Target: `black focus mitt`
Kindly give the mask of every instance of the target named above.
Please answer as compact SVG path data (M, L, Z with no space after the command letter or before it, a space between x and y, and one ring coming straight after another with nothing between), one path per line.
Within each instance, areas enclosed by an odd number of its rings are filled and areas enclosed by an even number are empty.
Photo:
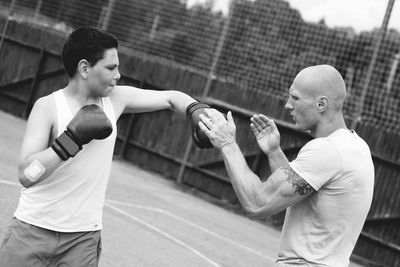
M206 135L200 128L198 124L200 120L199 115L202 114L207 117L208 117L204 110L208 108L212 108L207 104L198 102L193 102L187 107L186 112L187 117L191 120L191 125L192 137L194 144L198 147L202 149L207 148L212 148L213 146L212 144Z

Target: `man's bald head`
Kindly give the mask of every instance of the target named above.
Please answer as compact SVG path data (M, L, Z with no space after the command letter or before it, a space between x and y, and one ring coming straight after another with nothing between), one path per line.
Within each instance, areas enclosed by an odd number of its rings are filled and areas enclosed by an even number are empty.
M342 110L343 104L345 100L346 96L346 90L345 83L340 73L333 67L329 65L318 65L314 66L308 67L299 72L299 74L295 77L294 84L299 87L305 90L307 94L315 97L326 96L329 100L330 104L334 109L338 111Z

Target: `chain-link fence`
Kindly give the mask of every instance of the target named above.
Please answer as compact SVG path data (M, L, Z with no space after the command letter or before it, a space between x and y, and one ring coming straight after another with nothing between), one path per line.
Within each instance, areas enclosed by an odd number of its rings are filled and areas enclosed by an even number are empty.
M247 89L286 98L288 90L295 74L301 69L309 65L327 63L334 65L344 76L348 89L349 95L345 108L345 115L348 120L353 122L353 127L360 121L382 127L391 132L400 132L400 36L399 29L387 27L396 0L388 0L386 16L382 17L381 26L369 31L357 32L350 27L333 28L326 25L323 20L317 23L306 22L298 11L282 0L230 0L227 13L214 11L212 0L189 6L186 0L96 0L86 1L74 0L64 1L42 0L0 0L0 14L13 19L21 19L69 32L72 28L83 25L89 25L101 27L116 35L125 48L190 68L203 73L210 78L228 79Z
M66 35L78 26L89 25L106 29L119 38L125 58L121 62L122 81L142 87L157 89L186 89L195 96L200 96L221 108L234 111L238 132L238 142L243 146L246 159L257 174L267 173L267 160L258 149L251 132L238 130L248 128L248 118L251 112L262 110L279 120L282 147L289 157L293 157L308 138L293 129L290 124L291 118L282 109L294 77L302 68L316 64L331 63L342 73L347 85L348 97L345 107L345 115L350 127L355 128L369 142L374 160L376 177L374 200L367 220L355 249L355 254L380 266L400 266L399 235L399 172L400 146L396 145L400 131L400 27L391 22L399 18L400 4L397 0L378 1L382 8L381 17L374 28L362 31L347 27L331 27L323 19L318 22L306 21L300 11L284 0L227 0L227 9L223 12L214 11L213 0L73 0L64 1L44 0L0 0L0 57L2 61L0 75L1 106L6 110L18 110L12 114L27 115L35 98L51 91L65 81L58 51ZM167 114L144 114L122 118L116 145L117 154L152 169L175 178L180 182L231 202L235 201L231 185L227 179L224 166L217 154L193 149L185 127ZM331 1L339 9L349 9L349 5L341 5L339 0ZM308 4L323 2L316 0L306 0ZM55 31L65 36L60 37Z

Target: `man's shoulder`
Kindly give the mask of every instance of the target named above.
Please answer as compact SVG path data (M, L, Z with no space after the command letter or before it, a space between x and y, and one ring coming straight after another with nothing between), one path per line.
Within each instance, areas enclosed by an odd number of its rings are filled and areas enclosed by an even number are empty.
M325 166L329 163L332 167L338 168L342 167L340 166L341 158L341 154L338 149L336 145L327 138L315 138L303 146L300 151L297 158L311 162L314 165L318 163Z
M332 148L333 146L332 142L327 138L323 137L324 138L316 138L311 140L304 145L302 149L303 151L312 150L326 150Z

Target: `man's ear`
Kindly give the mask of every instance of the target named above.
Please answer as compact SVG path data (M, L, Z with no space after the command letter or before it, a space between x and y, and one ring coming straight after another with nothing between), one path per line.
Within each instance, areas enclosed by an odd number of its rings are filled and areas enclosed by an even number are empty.
M319 112L323 112L323 111L327 110L327 109L329 105L329 98L326 96L320 96L318 100L316 106L317 104L317 109Z
M78 62L78 64L77 68L79 74L83 79L87 79L88 77L88 72L89 64L87 60L83 59Z

